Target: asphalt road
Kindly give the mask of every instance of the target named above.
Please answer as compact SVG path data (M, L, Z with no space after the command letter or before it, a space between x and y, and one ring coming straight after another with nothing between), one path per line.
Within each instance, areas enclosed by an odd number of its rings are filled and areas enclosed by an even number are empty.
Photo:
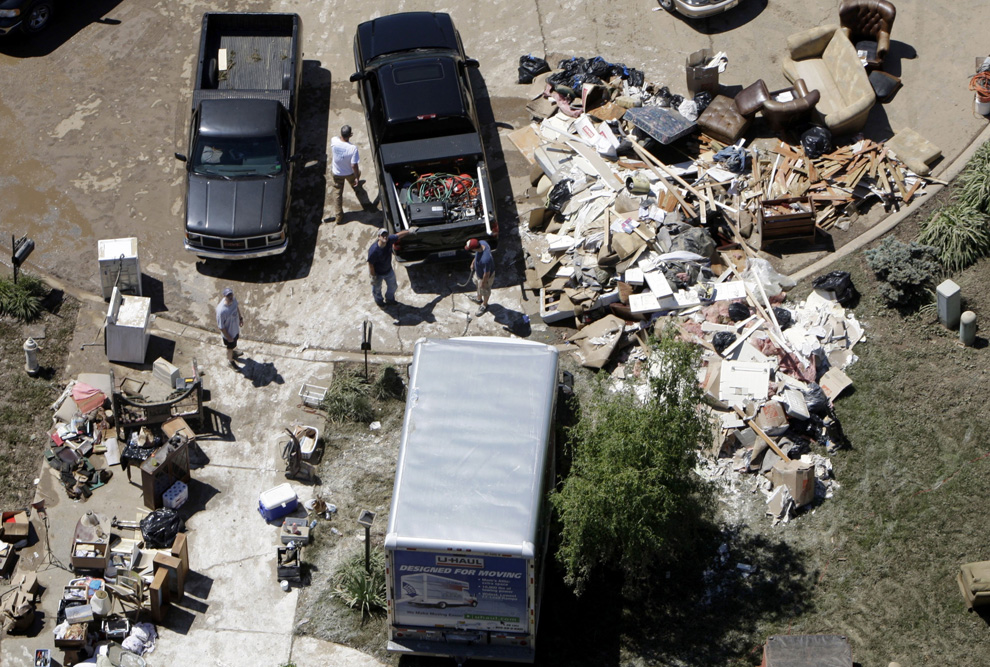
M729 65L721 83L742 86L762 77L772 90L787 85L778 63L788 34L837 20L837 0L748 0L727 15L693 23L657 10L652 0L514 0L445 6L421 1L381 2L228 0L224 2L88 0L33 40L8 39L0 44L0 232L30 235L38 244L27 268L56 276L75 289L98 293L97 240L138 236L146 295L153 296L153 311L179 322L212 329L212 306L223 286L233 285L249 318L244 337L296 346L355 350L360 342L360 321L375 322L375 349L403 353L419 337L530 331L521 316L534 308L520 297L523 249L532 243L514 222L535 204L525 202L529 166L506 138L508 132L529 122L524 103L540 91L515 83L519 55L546 55L551 64L563 57L597 55L644 71L647 79L685 93L683 66L686 54L705 46L728 53ZM477 319L464 295L467 267L454 265L399 272L399 307L383 312L369 298L364 256L381 222L379 213L362 213L350 193L344 203L354 209L340 224L323 222L329 212L326 154L330 139L344 122L354 126L366 174L372 174L363 115L349 76L353 69L351 42L357 23L385 13L425 9L450 12L459 28L468 54L480 60L480 105L504 233L492 313ZM172 153L184 151L201 16L206 11L292 11L303 16L304 62L298 146L309 164L298 172L293 204L291 250L284 256L253 262L202 262L182 249L183 170ZM986 124L975 113L967 82L985 41L979 17L983 0L942 3L901 0L886 69L902 77L905 85L890 104L875 107L865 134L879 140L910 126L940 146L949 164Z

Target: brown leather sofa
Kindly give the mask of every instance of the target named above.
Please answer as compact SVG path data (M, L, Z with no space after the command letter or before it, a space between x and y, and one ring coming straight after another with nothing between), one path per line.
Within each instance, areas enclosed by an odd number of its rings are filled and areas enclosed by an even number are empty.
M817 105L817 114L832 133L839 135L857 132L865 126L869 113L876 101L876 96L865 69L852 42L837 25L826 25L813 28L791 36L787 43L787 52L782 60L782 67L785 75L793 84L801 78L806 82L808 89L820 91L820 98Z
M842 0L839 10L840 24L843 31L855 46L864 41L875 42L875 55L870 64L878 66L882 63L890 47L890 34L896 15L896 8L887 0Z
M809 90L803 79L797 79L792 88L774 92L764 91L765 100L762 106L762 115L775 133L780 134L786 131L789 125L802 120L814 111L820 98L820 92L816 90ZM794 98L788 101L779 101L775 98L786 92L790 92ZM759 83L763 83L761 79Z

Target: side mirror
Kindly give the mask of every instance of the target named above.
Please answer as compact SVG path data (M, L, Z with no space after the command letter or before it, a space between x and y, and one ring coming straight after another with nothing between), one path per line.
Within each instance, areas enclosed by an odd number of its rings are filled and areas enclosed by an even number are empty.
M367 74L363 72L354 72L349 78L349 82L354 82L363 81L367 76Z
M176 152L175 154L174 152L174 157L178 160L182 162L187 162L187 157L183 154Z
M468 58L463 61L466 67L476 68L480 67L480 62L476 59L472 58Z

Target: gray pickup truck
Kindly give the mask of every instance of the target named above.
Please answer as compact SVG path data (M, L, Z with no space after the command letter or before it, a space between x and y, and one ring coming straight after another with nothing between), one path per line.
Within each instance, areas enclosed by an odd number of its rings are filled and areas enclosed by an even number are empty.
M288 219L293 168L298 159L294 152L296 113L301 74L301 20L296 14L206 13L203 18L198 66L192 104L188 154L175 153L186 169L185 249L207 259L246 259L283 254L288 245Z

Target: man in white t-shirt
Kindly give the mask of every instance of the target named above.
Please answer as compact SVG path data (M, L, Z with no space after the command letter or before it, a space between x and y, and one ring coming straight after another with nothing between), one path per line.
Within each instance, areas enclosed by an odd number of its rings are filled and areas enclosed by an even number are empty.
M331 168L333 187L332 214L328 220L341 222L344 183L349 181L358 198L363 203L368 199L363 187L364 181L360 179L359 155L358 148L349 142L353 129L348 125L341 126L340 137L334 137L331 142L332 163Z

